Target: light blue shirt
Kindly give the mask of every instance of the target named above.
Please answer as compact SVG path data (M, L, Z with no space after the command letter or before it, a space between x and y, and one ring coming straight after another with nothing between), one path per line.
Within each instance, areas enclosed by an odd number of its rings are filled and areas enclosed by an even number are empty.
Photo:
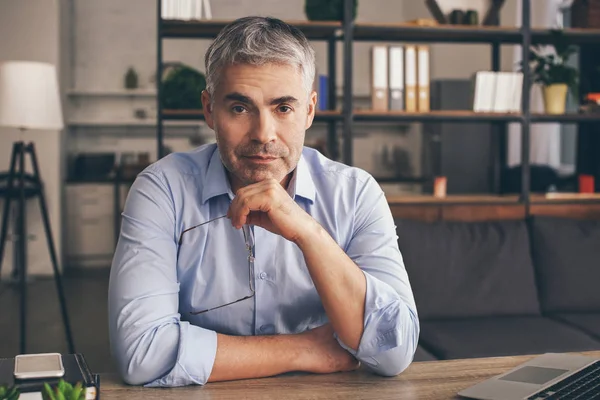
M217 332L230 335L263 335L299 333L327 323L328 319L310 276L302 253L296 245L257 226L253 227L255 248L254 277L255 296L238 303L197 315L191 313L237 300L250 294L248 256L242 232L233 228L226 217L185 233L181 246L179 240L183 230L226 214L233 196L216 144L208 144L186 153L174 153L151 165L138 176L131 188L124 209L121 231L110 275L109 300L109 326L112 352L124 381L131 384L153 386L177 386L206 383L211 373L217 350ZM287 190L298 205L316 219L366 275L366 290L364 332L357 351L353 351L336 336L337 341L373 372L383 375L395 375L403 371L412 361L419 335L419 323L413 295L398 245L394 221L384 194L374 179L365 171L329 160L313 149L305 148Z

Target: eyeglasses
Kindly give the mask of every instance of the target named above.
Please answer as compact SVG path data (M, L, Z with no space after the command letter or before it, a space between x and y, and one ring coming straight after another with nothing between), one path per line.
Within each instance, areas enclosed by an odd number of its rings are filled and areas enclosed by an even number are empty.
M242 298L219 306L206 309L199 311L190 311L190 314L195 315L201 314L213 310L228 306L254 297L255 296L254 277L254 237L252 229L247 225L243 225L242 230L244 238L245 247L247 252L249 284L250 294ZM227 217L223 215L186 229L182 232L179 238L178 244L180 249L183 242L184 235L187 234L191 231L202 226Z

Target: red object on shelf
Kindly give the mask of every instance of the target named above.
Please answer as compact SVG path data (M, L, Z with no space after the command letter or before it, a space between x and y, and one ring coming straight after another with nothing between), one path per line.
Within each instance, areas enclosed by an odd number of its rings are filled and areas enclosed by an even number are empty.
M446 197L447 189L447 178L442 176L440 177L436 177L434 181L434 197L441 198L442 198Z
M579 174L579 192L582 193L594 193L595 191L595 187L594 176L592 175L581 174L580 176Z

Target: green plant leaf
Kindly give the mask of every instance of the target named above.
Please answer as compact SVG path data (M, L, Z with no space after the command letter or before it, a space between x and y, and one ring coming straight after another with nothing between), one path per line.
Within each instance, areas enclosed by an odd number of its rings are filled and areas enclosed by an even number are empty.
M83 389L82 384L81 382L77 382L75 386L74 385L73 390L70 397L70 400L79 400L82 394Z
M55 388L55 392L56 400L66 400L66 399L63 393L58 386Z
M48 383L44 383L42 394L44 398L44 400L56 400L56 398L49 384Z

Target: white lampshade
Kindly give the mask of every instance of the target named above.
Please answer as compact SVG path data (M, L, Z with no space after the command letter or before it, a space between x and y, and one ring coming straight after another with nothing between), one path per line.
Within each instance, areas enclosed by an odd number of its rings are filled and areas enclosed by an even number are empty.
M63 121L56 69L52 64L38 62L18 61L0 62L0 126L5 126L28 129L54 129L59 130L63 128Z

